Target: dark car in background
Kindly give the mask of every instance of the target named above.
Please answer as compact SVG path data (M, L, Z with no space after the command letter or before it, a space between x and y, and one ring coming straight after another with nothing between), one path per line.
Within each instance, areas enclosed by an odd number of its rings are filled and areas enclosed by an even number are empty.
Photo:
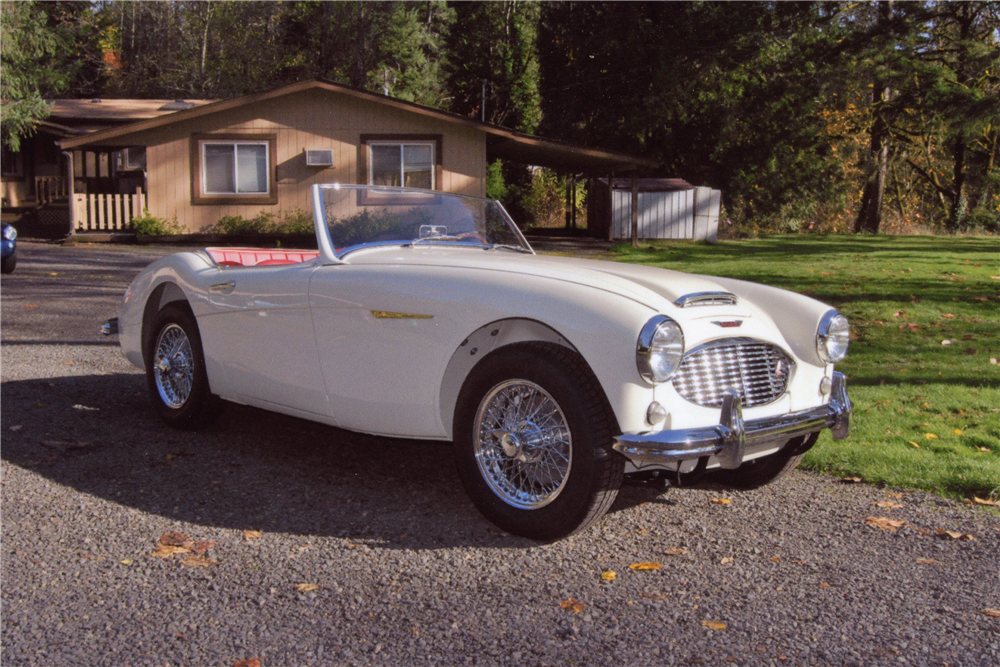
M2 273L12 273L16 265L16 244L17 232L15 228L8 224L2 224L2 253L0 253L2 257Z

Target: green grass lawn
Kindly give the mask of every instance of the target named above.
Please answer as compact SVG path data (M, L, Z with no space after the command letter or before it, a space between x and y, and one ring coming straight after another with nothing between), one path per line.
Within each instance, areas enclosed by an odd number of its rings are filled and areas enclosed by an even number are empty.
M714 246L691 242L644 242L636 250L624 244L611 249L610 259L759 282L803 293L836 307L851 319L852 341L848 356L837 368L847 375L849 392L855 406L850 438L834 442L826 431L803 462L803 467L889 484L930 490L953 497L1000 497L1000 366L990 360L1000 358L1000 239L936 237L827 237L775 235L752 240L726 241Z

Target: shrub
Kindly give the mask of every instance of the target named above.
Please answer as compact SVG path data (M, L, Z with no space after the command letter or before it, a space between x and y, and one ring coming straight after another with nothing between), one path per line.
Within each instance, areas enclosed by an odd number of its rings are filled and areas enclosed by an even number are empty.
M250 234L265 234L274 232L273 214L263 211L253 218L247 219L239 215L226 215L219 219L208 231L221 234L243 235Z
M130 223L132 229L138 234L155 236L180 234L183 230L175 218L169 221L149 214L148 210L144 209L142 215L132 219Z
M286 234L312 234L314 230L313 216L297 208L295 211L286 213L281 223L277 226L276 231Z

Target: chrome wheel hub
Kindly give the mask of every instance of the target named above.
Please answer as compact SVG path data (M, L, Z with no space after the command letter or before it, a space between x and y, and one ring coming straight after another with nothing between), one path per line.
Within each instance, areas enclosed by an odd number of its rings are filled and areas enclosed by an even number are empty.
M194 372L193 356L190 342L183 328L175 324L170 324L160 332L154 351L153 367L154 377L158 392L165 404L174 409L179 409L187 402L193 386Z
M565 416L551 395L538 385L526 380L511 380L495 386L480 403L474 425L474 451L480 472L492 491L507 504L522 509L537 509L553 501L562 491L569 476L572 455L571 436Z

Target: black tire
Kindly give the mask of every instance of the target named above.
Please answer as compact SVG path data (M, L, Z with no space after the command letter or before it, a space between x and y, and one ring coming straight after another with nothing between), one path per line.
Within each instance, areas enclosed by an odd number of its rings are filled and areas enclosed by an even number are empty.
M779 451L771 455L743 463L737 469L718 472L715 480L731 488L741 490L753 490L769 484L788 474L798 466L805 454L817 440L819 432L807 436L796 438L789 442Z
M454 453L459 475L471 500L487 519L511 534L544 541L555 540L583 529L602 517L612 504L622 483L625 459L611 448L618 424L596 377L581 358L566 347L545 343L520 343L504 347L484 357L467 378L458 398L454 420ZM554 403L555 409L544 420L532 415L511 430L511 413L485 407L505 404L504 410L519 410L522 395L543 414ZM496 425L500 412L508 417L505 428L490 430L488 420ZM541 433L563 433L568 430L569 437L564 440ZM477 419L482 405L482 420L477 441ZM552 471L544 485L540 480L545 470ZM548 422L549 430L538 430Z
M7 274L12 273L15 269L17 261L16 255L16 251L9 256L2 259L2 273Z
M178 429L194 429L209 423L218 415L222 402L210 392L201 340L196 320L188 304L184 302L173 302L168 304L153 317L145 341L144 356L149 393L155 409L167 424ZM163 343L165 352L171 340L178 341L179 348L175 354L158 355L157 348ZM161 359L169 366L157 369ZM182 338L187 341L186 349Z

